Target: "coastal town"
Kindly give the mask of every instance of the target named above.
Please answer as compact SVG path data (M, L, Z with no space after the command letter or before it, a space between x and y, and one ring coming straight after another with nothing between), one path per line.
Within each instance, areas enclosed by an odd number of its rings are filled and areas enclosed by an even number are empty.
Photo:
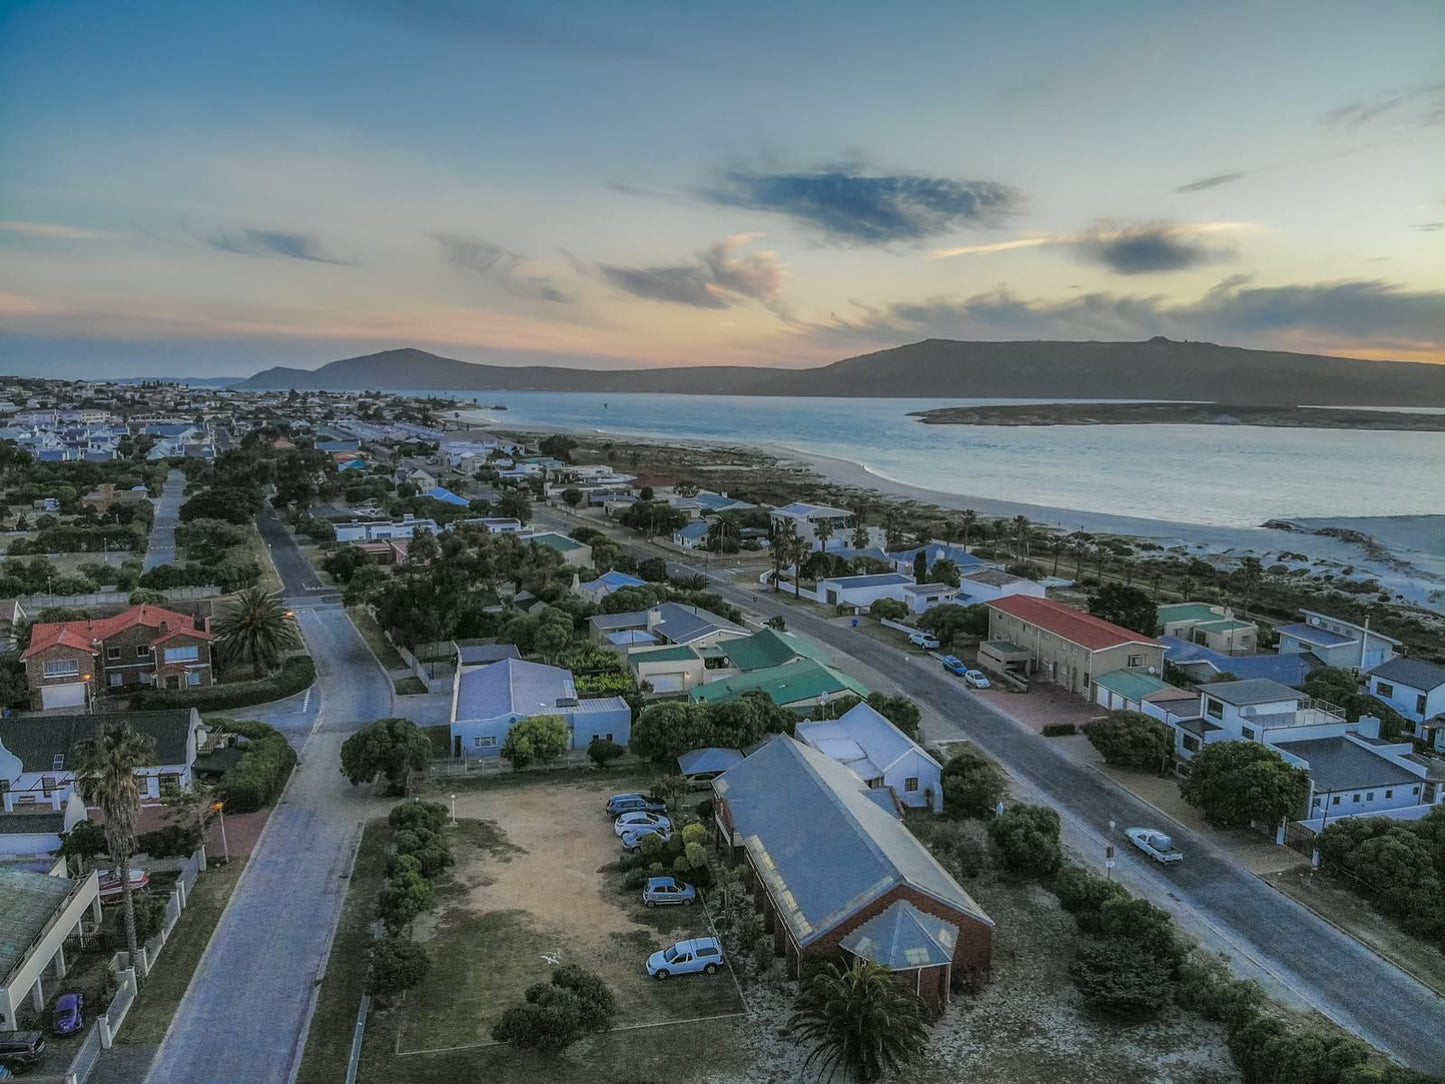
M919 1014L900 1042L915 1079L1041 1080L1067 1062L1071 1080L1428 1082L1445 1059L1445 644L1439 612L1297 552L1230 552L1077 531L842 488L748 449L691 447L479 424L474 401L404 394L0 379L3 662L0 785L0 1063L53 1081L201 1081L212 1063L245 1080L798 1080L825 1012L817 976L869 976ZM1351 1076L1298 1076L1319 1057Z

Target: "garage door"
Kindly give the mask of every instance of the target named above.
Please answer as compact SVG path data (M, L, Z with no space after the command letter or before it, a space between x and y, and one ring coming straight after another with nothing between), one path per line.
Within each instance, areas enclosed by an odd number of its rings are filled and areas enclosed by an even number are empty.
M652 685L655 693L670 693L683 691L684 685L684 679L682 674L661 674L652 676L647 679Z
M47 709L54 708L84 706L86 702L86 687L84 682L49 686L42 687L42 706Z

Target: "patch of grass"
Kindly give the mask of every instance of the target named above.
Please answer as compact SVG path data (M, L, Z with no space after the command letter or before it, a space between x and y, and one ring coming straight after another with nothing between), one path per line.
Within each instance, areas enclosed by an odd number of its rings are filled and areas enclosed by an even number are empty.
M237 858L226 865L214 864L198 878L172 934L125 1020L118 1041L124 1044L158 1044L164 1036L245 866L245 859Z
M353 624L386 670L404 669L408 665L384 633L374 616L367 608L360 606L347 606L346 610Z
M421 679L413 675L399 679L394 682L395 693L400 696L423 695L430 691Z
M356 1016L365 985L377 893L384 881L389 849L390 830L384 819L376 819L367 823L332 947L297 1080L299 1084L332 1084L345 1079Z

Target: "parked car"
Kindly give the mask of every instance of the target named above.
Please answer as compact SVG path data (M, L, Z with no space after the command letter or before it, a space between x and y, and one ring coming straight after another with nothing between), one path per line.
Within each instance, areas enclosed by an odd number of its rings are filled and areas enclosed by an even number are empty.
M629 831L620 838L624 850L635 854L640 852L642 839L651 835L657 835L663 843L669 843L672 837L672 829L657 829L646 827L642 827L634 831Z
M964 681L969 687L977 689L986 689L991 688L991 681L982 671L975 669L969 669L963 675Z
M611 796L606 805L606 813L613 818L623 813L640 811L660 813L666 812L666 806L663 802L637 794L619 794Z
M57 1000L52 1013L52 1029L56 1035L63 1036L72 1034L84 1027L83 998L80 994L72 992L61 995Z
M46 1049L45 1039L39 1031L0 1031L0 1065L12 1069L23 1069L35 1066L42 1060Z
M669 876L650 877L643 891L642 898L644 904L649 907L677 904L688 907L696 900L696 890L692 885L679 882L674 878Z
M701 973L714 974L723 963L723 950L717 938L707 937L678 942L650 956L645 964L648 974L661 982L675 974Z
M967 673L968 667L957 656L949 654L942 658L942 663L945 670L958 675L963 675Z
M1139 848L1159 862L1165 864L1182 861L1184 855L1173 846L1171 838L1167 835L1156 830L1140 827L1126 828L1126 836Z
M910 634L909 639L910 644L930 650L937 649L940 645L938 639L930 633L920 631Z
M670 819L659 814L642 811L636 811L623 814L616 818L614 825L615 832L619 837L631 830L647 828L660 829L671 829Z

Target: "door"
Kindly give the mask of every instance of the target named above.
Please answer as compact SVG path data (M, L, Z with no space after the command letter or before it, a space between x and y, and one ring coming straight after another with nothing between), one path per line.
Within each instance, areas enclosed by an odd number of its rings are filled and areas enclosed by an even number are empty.
M83 682L42 687L42 707L46 709L69 707L83 707L86 702L86 686Z

